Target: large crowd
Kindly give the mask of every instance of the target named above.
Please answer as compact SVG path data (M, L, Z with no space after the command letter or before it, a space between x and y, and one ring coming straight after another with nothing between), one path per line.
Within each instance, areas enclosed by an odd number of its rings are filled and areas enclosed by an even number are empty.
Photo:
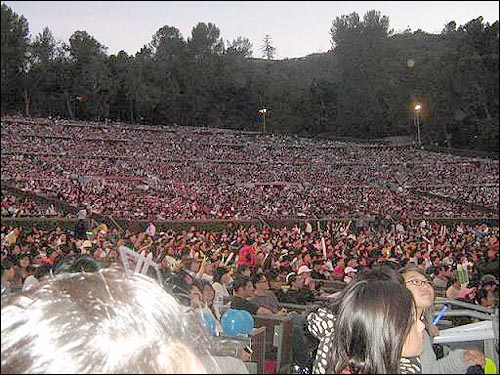
M174 126L140 127L111 123L76 123L65 120L52 120L4 118L2 122L2 182L20 189L61 200L77 208L88 206L94 212L120 218L162 220L197 219L302 218L356 218L368 213L374 215L393 215L404 218L423 217L461 218L496 217L498 213L498 161L452 156L405 148L386 148L288 136L260 135L227 131Z
M289 313L279 309L277 303L308 304L333 297L327 287L331 281L349 285L360 273L388 264L395 268L414 266L429 278L438 292L451 297L457 277L457 265L464 266L469 281L466 286L459 285L453 298L490 308L498 306L498 226L499 166L496 160L459 157L406 148L397 148L202 128L173 126L142 127L110 122L79 122L57 119L29 119L18 117L4 117L1 126L2 218L57 217L75 218L75 226L71 229L1 223L2 293L10 294L35 287L49 274L84 270L90 272L122 264L118 250L124 246L149 258L159 266L165 287L175 284L192 308L209 307L218 321L227 305L225 297L231 297L252 312L280 315ZM286 227L270 226L263 220L258 225L230 223L222 230L192 228L184 230L164 229L165 220L255 219L290 219L294 224ZM147 224L140 228L125 229L98 219L100 214L122 219L144 219ZM294 317L294 337L301 338L304 320ZM312 368L312 362L300 359L293 349L300 368ZM57 202L73 209L65 210ZM269 284L263 290L259 283Z

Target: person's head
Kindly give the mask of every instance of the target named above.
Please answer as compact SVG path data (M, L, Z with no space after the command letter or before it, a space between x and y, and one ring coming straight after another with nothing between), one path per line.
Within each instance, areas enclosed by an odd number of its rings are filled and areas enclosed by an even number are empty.
M245 298L253 296L254 290L254 288L251 279L247 276L243 276L239 275L241 276L236 277L233 283L233 287L234 293L237 297Z
M2 261L1 267L2 271L2 280L6 281L10 281L15 277L16 271L14 263L10 260L4 260L6 261Z
M344 269L344 273L345 275L343 280L346 282L350 282L355 279L358 271L357 269L350 266L349 266Z
M233 280L231 276L231 274L228 268L226 267L217 267L214 273L213 279L213 283L218 282L227 286L231 284Z
M434 316L434 309L435 291L432 282L427 274L419 268L415 266L408 266L400 269L399 272L403 278L405 284L412 294L417 308L417 313L425 324L429 335L434 336L432 327L432 323Z
M275 290L279 290L282 283L278 278L279 274L278 270L274 269L270 269L265 272L270 288L271 289Z
M433 307L435 295L434 289L431 281L425 273L420 269L414 266L409 266L399 270L404 280L406 286L411 292L414 298L418 310L422 312Z
M99 270L100 266L94 258L85 255L77 258L69 256L61 260L55 267L54 273L58 274L61 273L91 272Z
M251 268L248 265L244 264L239 264L237 268L236 273L239 275L250 277L252 272Z
M391 279L373 280L362 279L353 281L343 292L338 307L338 313L334 330L335 334L330 359L329 370L333 373L341 373L347 369L352 373L398 373L401 356L409 357L418 356L422 352L424 324L417 318L415 305L411 293L404 285Z
M202 301L208 305L209 307L213 304L215 296L215 291L213 287L210 283L210 282L203 280L202 283Z
M164 291L154 280L144 275L127 273L117 268L109 268L90 273L62 274L47 278L37 286L1 300L1 358L2 372L13 373L189 373L206 371L200 360L200 356L206 353L209 339L201 325L183 311L173 296Z
M178 274L178 275L186 284L190 286L193 282L193 276L190 274L185 270L181 270Z
M20 256L19 263L19 267L25 269L31 264L31 260L28 254L23 254Z
M202 263L200 259L194 258L195 259L190 259L187 263L187 265L191 271L196 273L200 270L201 264Z
M305 264L304 264L297 268L297 275L304 280L311 277L311 274L312 270Z
M202 292L203 288L202 285L202 281L199 279L194 279L192 283L190 285L191 305L192 306L196 307L200 307L202 304L203 297L202 296Z
M496 244L489 246L486 253L487 258L491 260L494 260L498 258L499 247L498 246L498 242L497 240Z
M491 280L486 279L486 276L493 276L491 275L486 275L481 282L478 289L476 294L475 299L481 306L488 307L493 307L496 299L498 298L498 284L496 279Z
M254 274L252 278L252 282L256 292L265 292L270 289L270 287L266 274L259 272L255 274Z

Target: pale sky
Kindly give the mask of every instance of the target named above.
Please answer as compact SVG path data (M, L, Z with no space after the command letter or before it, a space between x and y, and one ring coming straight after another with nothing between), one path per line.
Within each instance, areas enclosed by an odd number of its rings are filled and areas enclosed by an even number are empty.
M279 2L275 1L104 1L1 1L16 13L27 18L31 37L37 35L47 26L58 41L67 42L75 30L85 31L106 47L109 56L123 50L132 56L149 42L156 31L166 25L176 27L186 41L191 36L191 32L198 22L213 23L219 28L226 44L240 36L248 38L253 45L253 57L262 58L261 45L266 34L270 35L277 52L276 59L304 57L309 54L328 51L331 46L329 30L336 17L356 12L362 17L368 11L374 9L389 17L390 27L397 34L408 27L413 31L420 29L429 33L439 33L449 21L454 21L460 26L480 16L490 25L499 19L499 1L306 1Z

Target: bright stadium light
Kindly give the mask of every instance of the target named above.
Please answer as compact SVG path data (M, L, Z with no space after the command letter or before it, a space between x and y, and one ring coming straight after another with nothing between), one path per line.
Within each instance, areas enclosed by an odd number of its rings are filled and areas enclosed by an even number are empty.
M258 111L258 113L263 115L263 134L265 134L266 127L265 122L265 121L267 110L268 109L264 108Z
M414 108L415 109L414 122L417 128L417 142L420 149L421 146L420 125L420 111L422 107L421 104L416 104Z

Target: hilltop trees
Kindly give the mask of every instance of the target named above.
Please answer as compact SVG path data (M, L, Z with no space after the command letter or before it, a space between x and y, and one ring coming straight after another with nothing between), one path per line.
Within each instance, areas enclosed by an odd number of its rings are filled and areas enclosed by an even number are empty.
M253 53L252 49L253 45L249 40L250 39L238 36L238 38L232 42L228 42L228 46L226 50L226 54L240 56L246 58L252 57Z
M261 48L263 58L265 58L269 60L272 60L276 54L276 49L272 44L272 40L271 36L268 34L264 37L263 43L264 43Z
M263 58L252 58L252 42L241 35L226 45L216 24L199 22L186 40L175 27L167 25L160 28L135 56L122 51L108 57L107 48L84 30L75 30L67 43L55 40L48 27L30 39L27 20L2 3L2 56L2 113L17 112L33 115L58 115L71 118L94 119L110 118L133 122L212 126L259 131L261 124L257 109L268 108L267 129L272 132L312 136L329 135L336 137L369 138L397 135L414 135L413 120L415 103L422 103L421 130L423 143L498 152L499 127L498 22L488 24L480 17L460 26L453 21L444 26L442 34L428 34L419 30L393 34L387 17L372 9L361 18L356 12L334 18L330 30L332 50L324 54L315 54L299 59L274 60L277 52L268 34L260 50Z
M29 40L28 36L29 32L27 20L23 16L19 16L4 4L1 4L1 102L1 108L2 112L15 109L21 104L21 94L24 90L27 65L28 50Z

